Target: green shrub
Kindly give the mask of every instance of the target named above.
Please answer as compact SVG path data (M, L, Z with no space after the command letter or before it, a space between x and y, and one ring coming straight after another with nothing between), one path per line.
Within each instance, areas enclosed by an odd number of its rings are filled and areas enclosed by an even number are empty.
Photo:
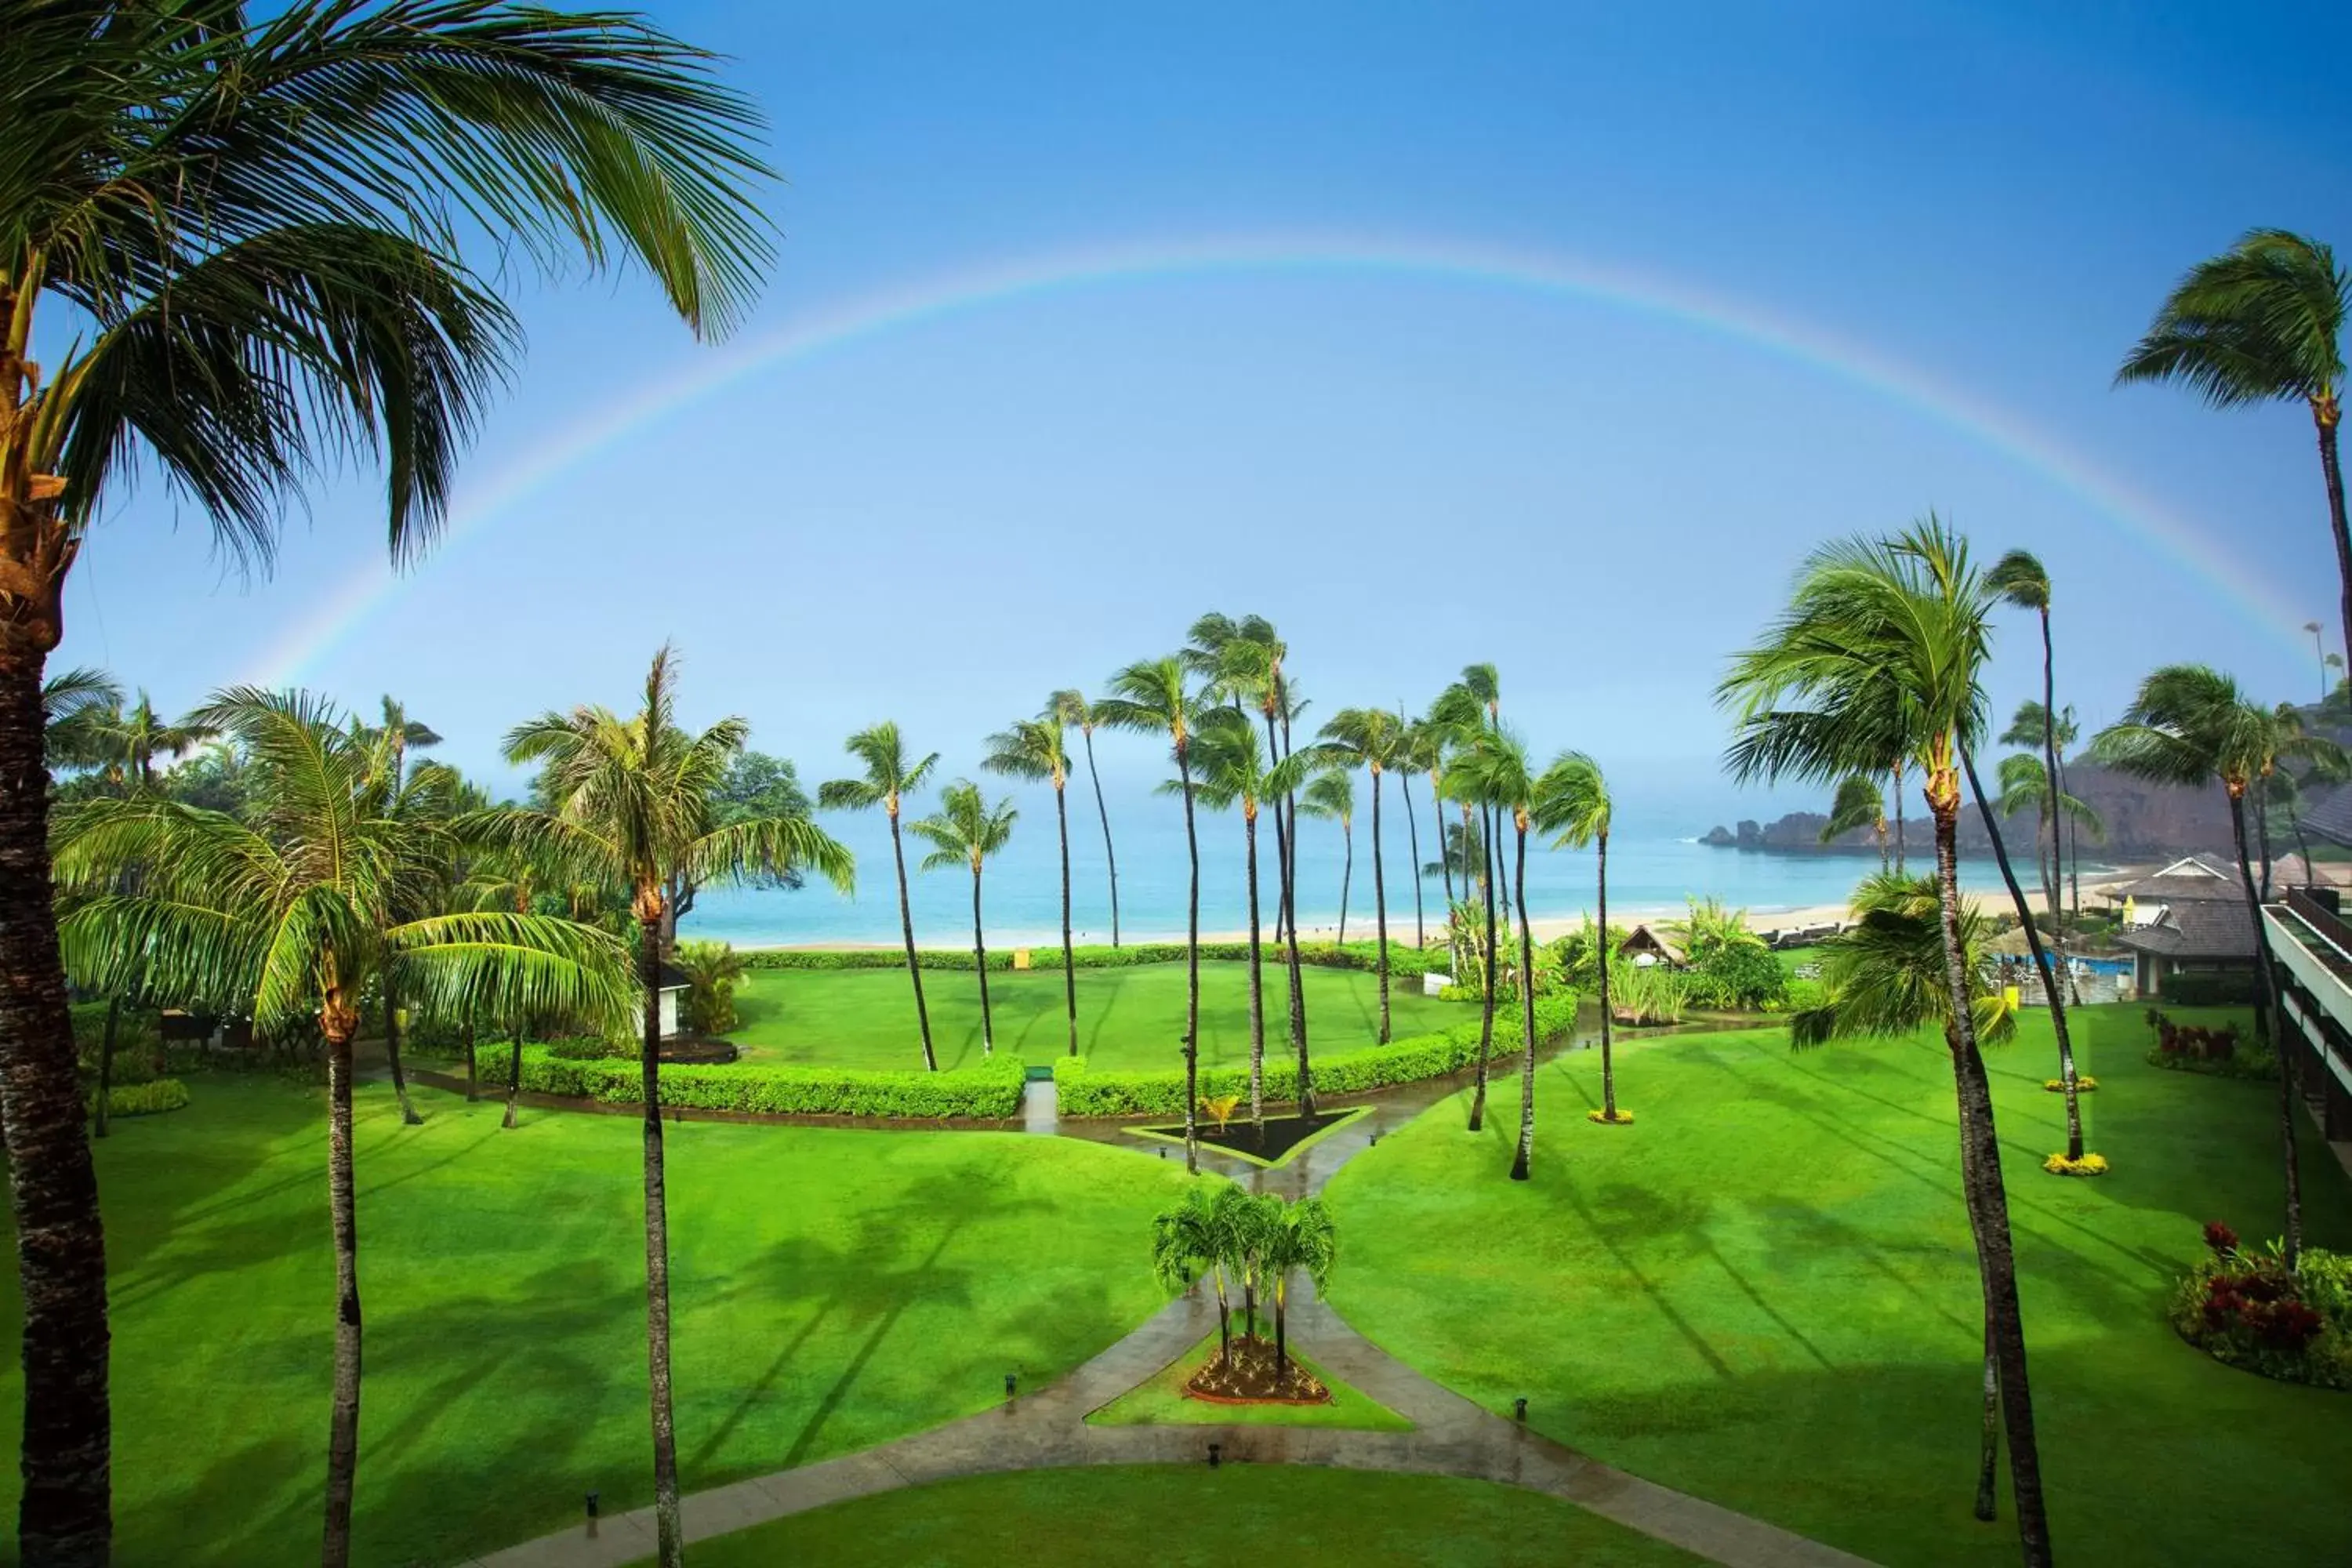
M821 971L903 968L904 952L888 948L827 951L773 949L744 952L740 956L747 969ZM1180 962L1187 956L1183 943L1152 942L1119 946L1076 946L1072 952L1075 966L1080 969L1116 968ZM1301 964L1361 971L1372 971L1377 965L1377 943L1358 942L1342 945L1331 942L1301 942ZM1444 949L1418 949L1391 941L1389 951L1391 976L1413 980L1433 970L1443 971L1448 960ZM926 970L971 972L975 964L969 950L918 950L918 966ZM1245 942L1202 942L1200 952L1204 961L1244 962L1249 950ZM1062 967L1058 942L1030 947L1032 968L1055 972ZM988 963L992 973L1012 969L1012 949L992 949ZM1287 949L1267 937L1263 952L1268 965L1282 963Z
M2256 973L2251 968L2242 970L2183 971L2163 976L2160 983L2161 999L2168 1005L2186 1006L2254 1005L2258 1000Z
M1005 1119L1017 1115L1024 1077L1021 1060L1005 1054L977 1067L940 1072L851 1068L805 1065L664 1066L659 1072L664 1103L689 1108L770 1114L841 1115L890 1119ZM637 1062L609 1056L559 1056L556 1047L531 1044L523 1047L520 1087L532 1092L617 1104L642 1104L642 1071ZM503 1084L510 1071L512 1046L502 1042L479 1046L477 1065L483 1082Z
M1391 1041L1390 1045L1311 1059L1313 1084L1318 1094L1349 1094L1444 1076L1474 1064L1482 1026L1475 1019L1444 1030ZM1185 1079L1181 1070L1093 1069L1086 1059L1063 1058L1055 1066L1058 1114L1076 1119L1141 1115L1181 1116L1185 1108ZM1289 1103L1298 1098L1296 1058L1270 1044L1264 1071L1264 1092L1268 1100ZM1576 997L1562 995L1538 998L1535 1009L1538 1038L1550 1039L1574 1027ZM1216 1068L1198 1074L1197 1090L1202 1098L1248 1091L1247 1068ZM1520 1049L1517 1016L1497 1013L1492 1056L1503 1058Z
M2219 1230L2229 1245L2219 1245L2180 1280L2168 1316L2181 1336L2223 1363L2279 1380L2352 1390L2352 1258L2315 1248L2305 1250L2294 1273L2287 1272L2276 1242L2267 1250L2238 1247L2224 1227L2208 1226L2209 1243Z
M163 1113L184 1108L191 1101L185 1084L176 1079L162 1078L141 1083L112 1085L108 1099L108 1114L110 1119ZM89 1099L89 1107L94 1113L96 1098L93 1090Z

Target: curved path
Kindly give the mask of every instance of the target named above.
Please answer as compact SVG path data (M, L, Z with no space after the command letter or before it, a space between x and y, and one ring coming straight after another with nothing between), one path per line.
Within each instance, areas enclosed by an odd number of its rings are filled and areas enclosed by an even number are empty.
M1251 1425L1089 1426L1086 1416L1146 1381L1214 1331L1214 1302L1197 1286L1082 1366L1048 1387L989 1410L856 1454L740 1481L684 1498L682 1514L688 1541L720 1535L840 1501L956 1477L1066 1466L1206 1463L1212 1442L1230 1462L1306 1464L1460 1477L1518 1486L1567 1500L1627 1528L1734 1568L1870 1568L1865 1560L1596 1462L1440 1386L1366 1341L1308 1289L1292 1305L1290 1338L1323 1367L1415 1424L1410 1432L1381 1432ZM1440 1079L1379 1099L1377 1109L1271 1171L1202 1151L1202 1163L1254 1188L1295 1196L1318 1192L1347 1161L1461 1086ZM649 1507L471 1559L465 1568L622 1568L656 1553L654 1514ZM1031 1084L1030 1130L1142 1147L1118 1132L1061 1128L1034 1098L1051 1083Z

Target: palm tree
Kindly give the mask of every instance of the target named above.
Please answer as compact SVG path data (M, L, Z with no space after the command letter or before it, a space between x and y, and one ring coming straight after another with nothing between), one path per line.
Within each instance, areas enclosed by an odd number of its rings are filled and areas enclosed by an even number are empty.
M1510 1176L1521 1182L1530 1177L1535 1129L1535 1078L1534 965L1524 882L1527 837L1532 822L1538 787L1521 741L1496 721L1477 735L1456 760L1453 772L1458 787L1477 791L1477 798L1510 814L1516 831L1515 868L1510 885L1516 889L1518 932L1517 987L1522 1005L1522 1100L1519 1134ZM1488 948L1488 1013L1491 1017L1494 985L1494 952L1502 934L1490 927ZM1491 1025L1482 1036L1482 1056L1491 1034Z
M1957 871L1962 756L1985 726L1980 676L1988 657L1987 592L1963 542L1932 516L1893 540L1844 540L1816 550L1801 571L1788 608L1756 646L1738 655L1717 694L1738 722L1727 765L1740 781L1793 778L1828 784L1906 760L1919 771L1932 819L1948 988L1954 998L1955 1028L1949 1041L1965 1152L1961 1171L1995 1331L2003 1411L2023 1554L2029 1565L2050 1562L2050 1533L2041 1485L2023 1330L1990 1085L1967 999L1969 989Z
M2146 334L2124 360L2116 382L2183 382L2212 406L2227 408L2273 401L2300 401L2308 406L2315 424L2341 585L2342 622L2347 644L2352 644L2352 545L2338 456L2339 393L2345 375L2341 340L2347 311L2352 311L2352 274L2336 265L2329 246L2280 229L2254 229L2242 236L2227 252L2198 263L2171 291Z
M2053 868L2061 858L2061 848L2056 837L2063 815L2057 799L2064 785L2059 753L2059 712L2054 695L2054 656L2052 639L2052 584L2045 567L2032 552L2016 548L2000 557L1986 575L1986 588L2007 604L2033 612L2039 622L2042 651L2042 746L2051 799L2047 818L2053 837L2050 854ZM2053 891L2048 909L2053 929L2052 946L2063 955L2063 913ZM2060 879L2053 876L2053 889Z
M1465 849L1465 898L1474 869L1484 901L1484 924L1480 938L1484 967L1481 988L1481 1032L1467 1130L1474 1133L1483 1130L1497 994L1499 931L1493 841L1486 828L1499 804L1492 776L1478 764L1478 744L1486 731L1474 722L1465 730L1457 720L1452 729L1455 747L1446 779L1446 793L1460 804L1464 820L1457 826ZM1463 688L1455 687L1440 699L1441 707L1458 713L1460 701L1467 699Z
M108 759L103 736L119 720L123 690L109 673L86 667L75 667L45 678L40 694L46 762L51 769L101 767Z
M992 1057L992 1030L982 918L982 873L985 861L1007 845L1018 813L1009 799L989 804L974 783L961 779L941 788L939 812L908 824L908 830L935 847L921 862L923 871L966 867L972 878L973 944L982 1014L983 1058Z
M1057 703L1050 700L1036 720L1016 721L1011 728L989 737L982 768L1000 774L1049 783L1054 792L1060 858L1062 933L1068 1056L1078 1056L1072 930L1072 893L1066 793L1069 769L1066 724Z
M1396 714L1379 709L1346 709L1337 713L1321 729L1325 752L1334 759L1368 769L1371 785L1370 828L1375 894L1376 963L1379 1006L1378 1043L1386 1045L1391 1037L1390 977L1381 826L1382 777L1401 755L1403 734L1402 722Z
M668 1258L658 1066L661 1034L658 1001L667 889L679 875L698 887L738 883L813 867L846 893L855 886L851 854L802 815L714 822L713 790L746 743L750 725L740 718L728 717L696 735L675 721L677 656L666 645L652 660L639 712L626 718L595 704L542 715L510 731L504 750L510 763L540 763L541 790L553 808L501 812L473 826L491 843L507 843L573 868L575 877L625 889L639 931L637 963L643 1000L641 1056L647 1270L649 1373L657 1535L665 1565L682 1555L670 1373Z
M2094 738L2094 759L2135 777L2191 788L2221 783L2228 798L2237 863L2256 942L2261 1026L2267 1035L2278 1027L2272 950L2249 856L2245 803L2247 794L2288 749L2307 749L2308 738L2286 736L2273 713L2244 697L2233 679L2200 665L2163 666L2145 679L2123 719ZM2285 1193L2284 1262L2292 1271L2300 1255L2302 1221L2294 1105L2295 1078L2280 1035L2280 1121Z
M1338 822L1343 833L1343 879L1337 941L1343 944L1352 880L1352 817L1355 807L1352 777L1347 772L1328 768L1317 774L1300 796L1299 810L1302 816Z
M1990 805L2005 821L2031 812L2035 819L2037 876L2042 884L2045 913L2053 922L2063 904L2060 858L2056 851L2061 841L2060 822L2052 819L2053 805L2062 814L2064 826L2087 828L2095 841L2104 838L2104 819L2089 803L2063 791L2053 791L2042 756L2029 752L2014 752L2001 758L1996 768L1995 789ZM2059 952L2054 930L2051 945L2054 958Z
M1199 1034L1199 854L1191 762L1192 735L1198 717L1198 700L1181 658L1173 655L1132 664L1111 677L1111 695L1095 703L1097 721L1118 729L1169 734L1183 804L1189 865L1187 948L1187 1012L1183 1042L1187 1075L1185 1138L1188 1170L1197 1171L1197 1051ZM1309 1091L1302 1076L1301 1098Z
M1590 845L1596 847L1598 927L1602 952L1598 963L1603 1093L1602 1121L1615 1123L1621 1121L1614 1096L1612 1047L1612 1024L1607 946L1607 860L1612 806L1605 776L1596 761L1585 753L1571 751L1559 754L1534 784L1534 825L1556 835L1553 847L1580 849Z
M1394 767L1408 818L1410 863L1412 873L1415 922L1415 949L1426 948L1421 852L1419 848L1416 816L1412 803L1410 779L1414 773L1426 771L1434 754L1434 745L1417 721L1404 713L1401 702L1397 713L1400 734Z
M1188 1186L1181 1199L1152 1216L1151 1256L1154 1273L1163 1286L1172 1289L1190 1286L1196 1273L1210 1275L1217 1300L1221 1363L1231 1364L1230 1305L1225 1271L1234 1251L1235 1199L1245 1205L1250 1200L1230 1183L1220 1183L1213 1189L1198 1182Z
M1313 759L1305 755L1270 766L1250 716L1234 709L1217 709L1204 716L1196 738L1200 798L1216 810L1238 805L1244 820L1248 921L1248 1028L1250 1043L1249 1091L1252 1120L1261 1142L1264 1135L1264 1055L1265 1040L1257 826L1261 805L1280 799L1295 783L1295 774Z
M1272 1285L1275 1309L1277 1381L1286 1370L1286 1308L1290 1276L1303 1269L1318 1292L1326 1288L1337 1254L1337 1229L1328 1209L1320 1197L1307 1197L1281 1205L1278 1214L1269 1211L1260 1234L1260 1269Z
M2070 705L2058 709L2053 716L2040 700L2029 700L2020 703L2008 728L1999 737L2000 743L2040 750L2044 747L2045 729L2049 730L2049 751L2055 752L2057 789L2063 794L2070 788L2066 778L2067 756L2080 732L2074 708ZM2053 839L2052 847L2055 874L2053 880L2063 886L2068 868L2077 858L2078 836L2071 820L2067 825L2063 861L2057 860L2058 842ZM2073 875L2074 890L2069 899L2070 913L2079 918L2079 868Z
M1465 666L1452 693L1441 695L1460 744L1482 724L1488 729L1499 726L1499 676L1496 666L1488 662ZM1490 873L1498 879L1501 903L1507 911L1512 897L1507 871L1498 854L1493 858ZM1490 805L1486 839L1499 847L1501 837L1501 807Z
M751 150L761 120L748 100L713 83L709 58L635 17L460 0L424 6L297 3L260 10L222 0L194 15L184 6L13 5L0 40L0 123L11 128L0 225L0 1089L17 1234L55 1239L19 1253L26 1315L20 1549L28 1566L101 1560L110 1535L104 1253L51 901L38 695L73 566L120 471L150 462L208 519L219 543L248 562L267 562L289 500L354 449L383 458L392 553L410 559L440 528L459 452L520 346L517 324L490 286L457 257L458 234L478 235L499 261L640 263L698 334L719 333L746 312L772 250L749 188L767 174Z
M620 945L593 929L546 917L476 912L403 918L458 848L445 820L391 811L387 779L317 697L230 689L205 710L205 721L236 737L258 775L260 809L254 825L142 794L86 802L61 821L57 865L60 885L79 895L60 931L73 971L109 989L141 984L149 994L243 1007L265 1035L297 1030L314 1019L326 1042L329 1074L329 1174L337 1285L323 1560L346 1563L360 1418L361 1330L352 1138L352 1048L363 992L388 980L450 1012L477 1004L535 1007L598 1023L626 1016L633 991ZM118 891L132 867L140 869L137 892Z
M1935 880L1884 872L1857 885L1852 902L1853 923L1822 944L1823 1004L1790 1016L1790 1046L1799 1049L1842 1038L1899 1037L1933 1023L1952 1045L1953 996L1948 989ZM1980 1044L2003 1045L2014 1037L2016 1016L2002 996L1981 983L1990 967L1989 922L1973 909L1963 910L1960 923L1971 1015ZM1980 1450L1975 1516L1988 1522L1996 1517L2000 1416L1999 1379L1993 1303L1985 1300ZM1963 1139L1963 1162L1973 1157L1971 1141Z
M938 1069L917 952L900 825L901 808L906 797L924 787L940 758L934 752L909 764L904 742L896 721L886 721L850 735L844 748L865 765L863 777L825 782L819 786L819 804L824 809L861 810L879 805L885 812L890 829L905 954L917 1012L923 1059L927 1069Z
M1829 818L1819 835L1819 842L1825 846L1864 826L1874 828L1883 872L1888 869L1888 837L1884 795L1874 775L1857 773L1838 782Z
M1096 762L1092 740L1097 720L1085 696L1075 689L1055 691L1049 700L1053 710L1065 725L1076 725L1081 734L1104 838L1110 895L1111 945L1116 949L1120 945L1118 880L1111 831Z
M1433 823L1440 837L1440 856L1436 864L1442 875L1447 909L1452 910L1455 901L1453 881L1454 857L1447 849L1448 836L1443 815L1444 790L1443 782L1449 736L1446 726L1433 709L1410 725L1408 747L1416 769L1429 777L1433 805ZM1420 872L1424 878L1429 867L1423 864Z

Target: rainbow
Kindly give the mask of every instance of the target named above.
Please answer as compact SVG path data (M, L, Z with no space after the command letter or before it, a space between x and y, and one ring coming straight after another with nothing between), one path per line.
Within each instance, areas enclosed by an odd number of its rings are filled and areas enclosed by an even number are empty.
M2010 413L1868 347L1811 324L1682 282L1566 256L1462 243L1344 236L1272 235L1081 249L1029 258L859 298L722 350L689 356L679 369L603 406L519 454L457 501L440 550L445 553L517 510L601 449L758 376L847 347L870 337L1056 291L1222 273L1356 273L1496 289L1606 304L1745 344L1874 394L1969 438L2051 484L2136 541L2149 544L2297 653L2305 612L2220 547L2216 538ZM333 647L399 599L410 581L378 564L358 572L324 595L257 658L255 679L269 688L299 684Z

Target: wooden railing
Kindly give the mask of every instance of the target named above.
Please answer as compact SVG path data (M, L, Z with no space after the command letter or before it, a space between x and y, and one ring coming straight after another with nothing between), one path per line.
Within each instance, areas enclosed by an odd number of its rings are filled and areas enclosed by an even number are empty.
M2288 910L2321 939L2321 945L2305 944L2308 952L2338 976L2352 984L2352 923L2328 909L2302 889L2288 889L2284 900Z

